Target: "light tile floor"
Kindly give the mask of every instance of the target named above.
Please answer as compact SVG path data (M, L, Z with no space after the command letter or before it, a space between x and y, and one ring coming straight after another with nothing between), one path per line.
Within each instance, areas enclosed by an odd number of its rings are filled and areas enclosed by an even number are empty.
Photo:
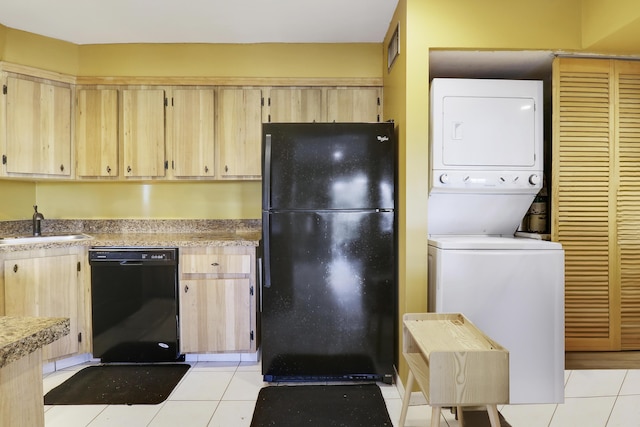
M45 427L97 427L102 426L137 427L141 426L158 427L170 426L209 427L249 427L256 399L260 388L266 385L262 380L259 362L190 362L192 367L183 378L166 401L157 405L77 405L45 406ZM640 427L640 370L577 370L565 372L565 403L556 405L508 405L498 408L513 427ZM393 425L397 427L401 406L401 397L395 386L380 384ZM406 427L430 426L431 407L424 405L409 407ZM44 380L45 393L88 365L82 364L46 374ZM460 427L448 410L443 410L439 427Z

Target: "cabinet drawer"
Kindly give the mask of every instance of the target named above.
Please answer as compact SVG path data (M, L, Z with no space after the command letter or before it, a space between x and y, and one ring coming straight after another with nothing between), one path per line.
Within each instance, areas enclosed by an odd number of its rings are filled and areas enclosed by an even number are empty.
M182 266L182 274L251 274L251 256L247 254L186 254L181 257L180 262Z

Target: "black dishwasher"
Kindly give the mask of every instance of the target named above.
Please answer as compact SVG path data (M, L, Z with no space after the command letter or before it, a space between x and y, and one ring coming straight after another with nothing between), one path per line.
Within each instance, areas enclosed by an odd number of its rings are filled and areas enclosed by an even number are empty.
M177 296L178 288L178 248L93 247L89 251L89 260L91 267L91 285L93 356L104 362L163 362L181 360L179 349L178 308Z

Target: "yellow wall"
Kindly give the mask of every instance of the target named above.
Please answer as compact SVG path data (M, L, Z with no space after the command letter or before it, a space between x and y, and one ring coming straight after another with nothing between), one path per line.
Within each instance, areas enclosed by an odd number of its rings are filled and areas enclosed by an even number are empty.
M30 219L33 212L33 205L36 204L36 185L33 183L0 180L0 221L13 220Z
M141 183L119 183L103 182L81 183L39 182L37 188L37 198L39 209L47 218L82 219L104 219L115 218L148 219L256 219L261 217L261 182L226 182L218 183L196 182L167 182L147 184Z
M78 70L78 46L71 43L50 38L14 29L4 27L5 41L4 52L1 56L2 60L9 62L25 65L65 74L76 75ZM0 32L0 41L2 37Z
M234 45L226 44L131 44L109 45L84 45L79 47L80 68L79 75L86 76L209 76L232 77L297 77L308 78L381 77L381 44L253 44Z
M4 60L4 53L6 41L6 37L7 29L6 27L0 24L0 60Z
M579 49L581 45L581 0L539 0L534 3L505 0L457 0L453 2L446 2L438 0L407 0L409 7L408 14L415 23L415 28L410 28L409 38L413 39L413 31L418 31L422 36L420 42L423 48L536 49Z
M582 44L584 49L593 49L606 52L612 51L611 46L617 46L617 51L637 53L640 34L640 4L635 0L616 0L615 2L598 0L583 0L582 19L583 28L582 35Z

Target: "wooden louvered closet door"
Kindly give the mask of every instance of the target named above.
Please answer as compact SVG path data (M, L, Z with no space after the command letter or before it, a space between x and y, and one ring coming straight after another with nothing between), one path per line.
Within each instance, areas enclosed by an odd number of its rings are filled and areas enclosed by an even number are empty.
M617 84L616 123L616 144L618 163L618 185L616 203L617 238L620 272L621 350L640 350L640 63L633 61L615 61L615 76Z
M615 200L614 101L613 63L609 60L558 58L554 64L553 112L552 209L552 240L561 242L565 251L565 343L567 351L586 350L616 350L619 345L619 291L615 252Z

